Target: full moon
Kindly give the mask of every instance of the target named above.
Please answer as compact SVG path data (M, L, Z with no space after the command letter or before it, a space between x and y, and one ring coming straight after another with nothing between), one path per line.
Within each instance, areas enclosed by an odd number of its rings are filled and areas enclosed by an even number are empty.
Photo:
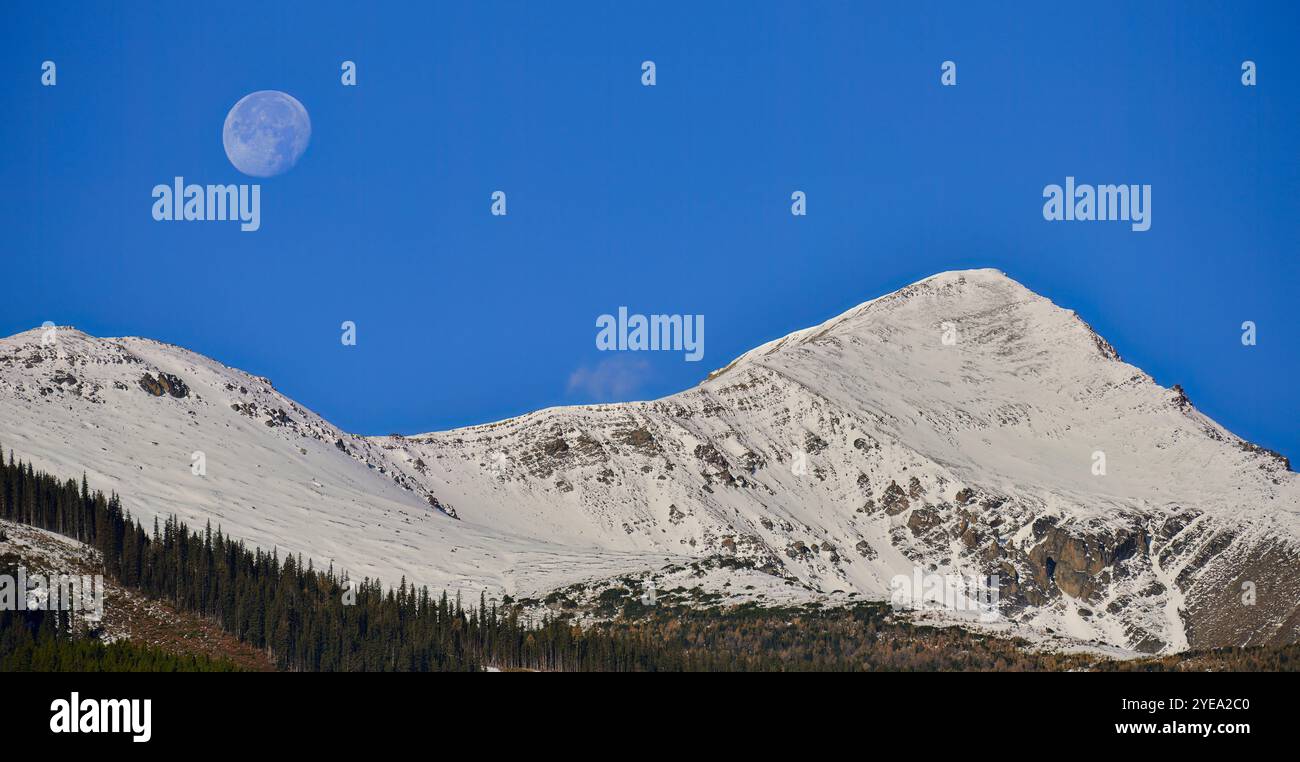
M272 177L286 172L294 166L305 151L311 136L311 122L307 111L299 101L286 93L272 90L252 92L242 98L231 108L224 122L223 143L226 154L232 164L244 174L256 177Z

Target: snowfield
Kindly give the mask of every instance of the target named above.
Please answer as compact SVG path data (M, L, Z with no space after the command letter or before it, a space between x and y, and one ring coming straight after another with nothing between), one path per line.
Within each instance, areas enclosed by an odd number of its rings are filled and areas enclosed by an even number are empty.
M173 513L197 528L208 522L259 546L293 552L353 574L492 595L536 596L573 583L645 574L703 559L727 559L724 570L706 575L713 588L791 591L786 596L889 598L892 578L923 573L998 575L1001 613L1009 623L1129 650L1164 653L1194 646L1292 641L1300 634L1300 482L1282 457L1245 442L1198 412L1180 391L1166 389L1128 363L1076 316L992 269L941 273L742 355L692 389L656 401L548 409L495 423L405 437L358 437L339 430L258 378L183 349L139 338L99 339L65 328L46 346L40 329L0 340L0 443L56 475L88 474L92 487L118 491L133 514L146 521ZM203 453L207 474L192 473L195 452Z

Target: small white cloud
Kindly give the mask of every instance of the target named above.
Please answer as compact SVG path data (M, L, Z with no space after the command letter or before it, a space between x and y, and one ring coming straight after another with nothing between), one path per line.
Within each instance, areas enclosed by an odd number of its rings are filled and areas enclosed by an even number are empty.
M581 393L595 401L620 401L628 399L639 389L648 376L650 365L646 360L625 355L618 355L601 360L594 368L583 366L572 372L568 380L568 393Z

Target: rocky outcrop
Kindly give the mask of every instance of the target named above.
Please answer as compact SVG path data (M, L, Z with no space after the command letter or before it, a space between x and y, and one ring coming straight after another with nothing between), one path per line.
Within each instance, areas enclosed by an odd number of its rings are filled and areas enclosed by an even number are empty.
M1050 592L1057 588L1064 594L1082 600L1091 600L1110 580L1124 562L1138 554L1145 556L1150 541L1144 530L1099 530L1089 533L1073 533L1067 528L1054 527L1045 531L1041 541L1030 550L1027 556L1038 588Z
M941 524L942 520L937 510L927 506L914 509L908 519L907 524L913 535L919 537Z
M139 387L155 397L160 397L167 394L175 398L186 398L189 394L189 389L183 380L176 376L163 372L159 372L156 378L150 373L145 373L139 380Z
M910 507L910 503L906 495L903 490L895 481L891 481L889 485L885 490L881 498L880 503L884 508L887 514L891 515L898 515L905 511Z

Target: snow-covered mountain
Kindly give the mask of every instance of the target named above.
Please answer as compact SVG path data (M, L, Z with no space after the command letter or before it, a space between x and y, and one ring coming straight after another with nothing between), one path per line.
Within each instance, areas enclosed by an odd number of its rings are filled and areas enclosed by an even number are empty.
M533 594L576 581L647 571L693 559L720 557L734 573L790 581L805 589L889 597L891 578L915 573L998 575L1003 616L1028 625L1143 651L1294 640L1300 635L1300 479L1281 457L1243 441L1196 411L1181 391L1162 388L1076 317L994 270L942 273L744 354L694 388L657 401L549 409L500 422L416 436L363 438L343 433L258 379L182 349L142 339L96 339L66 328L46 347L38 330L0 341L0 442L55 473L89 472L92 484L117 489L140 517L174 513L195 525L209 519L234 535L389 581ZM194 451L206 453L207 475L190 473Z
M99 339L70 328L30 331L0 341L0 445L56 476L77 476L85 472L94 488L121 493L125 507L147 524L174 514L197 530L207 523L265 549L300 554L322 568L329 564L357 579L368 576L395 585L403 579L434 588L478 592L484 589L547 589L582 578L628 572L664 562L663 554L612 553L588 543L549 544L544 538L515 536L472 521L457 521L421 483L409 480L380 443L343 432L275 390L272 383L175 346L139 338ZM201 453L204 474L194 473Z

